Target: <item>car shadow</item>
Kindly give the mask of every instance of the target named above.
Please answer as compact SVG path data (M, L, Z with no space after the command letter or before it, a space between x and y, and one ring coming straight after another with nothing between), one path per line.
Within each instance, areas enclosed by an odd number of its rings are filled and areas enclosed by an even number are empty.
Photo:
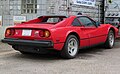
M97 47L92 47L79 50L79 52L77 56L77 59L88 59L96 56L97 55L103 55L102 51L103 53L105 50L109 50L104 48L105 47L99 46L95 46Z
M61 57L60 56L58 52L54 52L43 54L29 54L25 55L20 53L21 52L17 52L14 56L14 58L21 59L19 58L24 59L38 60L50 60L48 61L53 60L67 60L69 59L64 59ZM102 46L97 46L95 47L94 47L83 49L79 51L77 56L75 56L77 57L73 59L86 59L84 60L89 59L95 57L97 55L102 55L106 54L102 52L109 50L108 51L110 50L111 52L112 49L106 49ZM117 41L116 40L115 45L113 49L120 48L119 44L120 44L119 42L120 42L120 41Z
M29 54L23 54L19 52L17 52L14 56L14 58L24 59L28 59L31 60L29 59L34 60L57 60L61 59L59 55L55 53L51 53L41 54L34 54L36 53L32 54L33 53Z
M119 44L120 46L120 40L117 39L115 42L114 47L111 49L107 49L103 47L105 46L102 45L94 47L92 47L80 50L79 51L77 58L82 59L86 59L94 57L97 55L104 55L105 53L103 52L108 51L110 50L111 52L114 48L114 50L120 48Z
M67 59L63 59L62 56L61 58L59 54L55 53L41 54L28 54L26 55L25 53L25 55L18 52L16 52L18 53L14 55L14 58L21 59L26 59L39 60L69 60ZM80 51L79 52L75 59L86 59L94 57L96 55L102 55L102 53L104 50L108 50L106 49L104 49L96 47L97 48L92 48L84 49Z

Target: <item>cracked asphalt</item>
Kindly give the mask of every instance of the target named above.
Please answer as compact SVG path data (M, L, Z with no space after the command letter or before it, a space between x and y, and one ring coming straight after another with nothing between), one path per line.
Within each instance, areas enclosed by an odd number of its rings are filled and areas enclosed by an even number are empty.
M67 59L63 59L56 54L46 54L42 55L38 54L27 55L23 55L17 51L13 50L10 45L4 44L0 42L0 74L120 74L120 39L117 39L115 43L115 45L113 49L104 49L104 48L99 46L97 47L86 49L80 51L76 58L68 60Z

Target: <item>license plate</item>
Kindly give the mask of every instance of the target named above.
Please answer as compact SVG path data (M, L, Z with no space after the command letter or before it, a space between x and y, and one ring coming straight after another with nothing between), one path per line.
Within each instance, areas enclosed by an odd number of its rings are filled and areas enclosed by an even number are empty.
M32 30L22 30L22 36L31 36Z

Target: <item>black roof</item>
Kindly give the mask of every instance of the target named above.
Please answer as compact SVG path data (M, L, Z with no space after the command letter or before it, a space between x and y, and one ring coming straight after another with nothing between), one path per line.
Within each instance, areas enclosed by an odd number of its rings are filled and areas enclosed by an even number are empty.
M60 17L67 18L69 16L61 15L43 15L37 18L48 17Z

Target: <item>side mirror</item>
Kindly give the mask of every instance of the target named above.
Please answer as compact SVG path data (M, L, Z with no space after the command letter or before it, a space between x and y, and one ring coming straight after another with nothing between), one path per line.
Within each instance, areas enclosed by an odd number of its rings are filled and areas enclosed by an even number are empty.
M97 27L100 26L100 22L96 22L96 25Z

